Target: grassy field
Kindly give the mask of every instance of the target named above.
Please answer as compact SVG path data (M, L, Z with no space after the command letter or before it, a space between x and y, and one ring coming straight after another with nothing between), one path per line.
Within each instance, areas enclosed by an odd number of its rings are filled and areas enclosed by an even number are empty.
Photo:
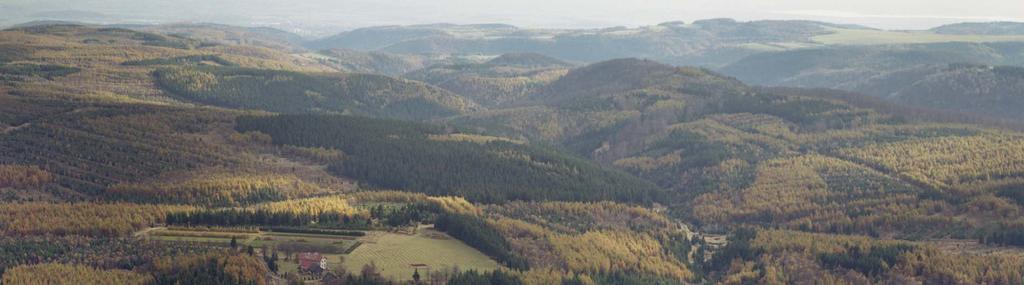
M161 236L152 236L153 239L164 241L194 242L213 243L226 245L230 243L230 239L220 238L204 237L182 236L171 236L163 235Z
M1024 36L1016 35L947 35L921 31L906 32L902 31L865 30L855 29L844 29L832 28L835 33L813 37L812 40L819 43L827 44L863 45L886 44L915 44L949 42L994 42L1017 41L1024 41Z
M282 233L269 232L249 233L220 232L216 231L192 231L156 229L145 232L149 238L160 240L215 243L229 245L231 236L237 236L239 246L252 246L256 248L272 247L285 242L325 246L335 246L343 250L362 243L349 254L331 253L324 253L330 268L341 266L348 272L359 272L365 264L375 263L382 275L397 280L410 280L414 270L411 264L426 264L430 270L449 269L455 267L465 270L474 269L481 271L490 271L500 267L497 262L482 253L443 233L434 230L430 227L421 227L416 234L409 234L374 231L367 232L366 236L357 238L314 234ZM298 272L298 266L290 257L287 261L282 255L279 264L279 273ZM425 276L427 272L420 272Z
M202 231L163 230L155 230L149 233L150 236L182 237L195 237L228 239L229 240L233 237L239 240L248 240L253 238L259 234L253 233L218 232Z
M431 270L451 268L457 266L463 270L473 269L490 271L500 267L496 262L480 252L442 233L436 231L431 228L422 228L414 235L380 232L371 232L365 237L358 239L364 243L344 258L344 269L351 272L358 272L366 264L375 263L382 275L397 280L410 280L414 271L412 264L427 264ZM329 262L337 259L328 258ZM426 272L419 272L425 276Z
M256 248L270 247L274 247L282 243L295 243L322 246L332 246L337 247L340 251L344 251L356 244L355 238L329 235L288 233L267 232L251 233L240 233L209 231L192 231L164 230L152 230L147 234L151 238L159 240L219 243L226 245L230 243L230 237L235 236L240 246L252 246Z

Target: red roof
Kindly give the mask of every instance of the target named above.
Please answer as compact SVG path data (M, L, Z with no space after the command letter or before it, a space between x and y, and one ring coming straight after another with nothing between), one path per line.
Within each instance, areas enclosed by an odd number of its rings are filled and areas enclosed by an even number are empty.
M314 268L319 268L320 262L323 258L321 254L313 252L298 253L298 262L300 268L306 270L310 270Z

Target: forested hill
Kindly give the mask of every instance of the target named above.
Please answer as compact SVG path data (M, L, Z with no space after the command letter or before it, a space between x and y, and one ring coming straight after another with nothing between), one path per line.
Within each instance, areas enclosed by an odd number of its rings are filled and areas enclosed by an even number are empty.
M207 41L184 36L96 26L52 25L0 30L0 270L4 284L46 284L54 280L134 280L146 284L207 283L258 284L295 275L298 266L289 250L325 252L340 279L361 284L393 284L414 279L410 264L431 263L431 278L446 284L814 284L1022 284L1024 266L1024 133L992 128L940 112L920 112L854 93L815 89L753 87L704 68L676 67L650 60L618 59L569 70L561 62L536 55L441 57L422 55L375 57L376 53L355 53L353 68L401 73L410 66L431 63L424 78L460 78L461 89L378 75L340 72L342 56L268 48L249 41ZM583 59L618 53L588 54L586 47L645 54L670 45L680 63L691 54L715 62L764 47L745 39L798 40L822 35L822 23L769 21L749 23L715 20L631 29L614 29L541 37ZM985 65L943 65L925 93L968 86L1016 86L1018 69ZM504 25L422 26L414 37L493 31L518 32ZM408 30L394 27L352 33L351 43L418 48L414 42L391 43L375 31ZM951 44L1013 59L1014 44ZM890 32L827 25L826 32L848 29L891 36ZM472 96L510 100L476 107ZM699 42L704 32L736 45ZM636 49L637 38L667 45ZM441 253L462 256L457 271ZM884 55L859 70L888 65ZM698 42L676 41L691 32ZM498 88L500 96L473 92Z
M504 66L542 67L568 68L573 66L569 63L556 58L537 53L508 53L499 56L488 61L486 63L491 65Z
M545 100L582 99L586 97L597 97L637 90L653 90L680 92L684 92L689 89L698 92L716 92L709 89L735 89L730 92L742 92L742 82L716 75L708 71L697 68L679 68L653 61L629 58L612 60L593 64L573 70L563 77L542 89L533 99L538 100Z
M2 94L0 148L5 150L0 163L18 165L17 172L39 170L48 176L44 197L61 200L103 198L123 201L181 203L227 206L314 195L327 191L352 191L352 181L375 187L466 197L475 201L542 200L655 202L664 199L663 192L648 182L570 155L517 140L452 132L438 126L398 121L368 119L364 116L421 121L476 111L476 104L454 93L416 81L369 74L315 72L281 59L241 56L247 46L202 46L187 38L114 29L73 26L42 26L2 32L6 41L5 61L19 61L15 64L0 63L0 75L11 92ZM328 116L245 117L238 120L238 131L264 130L267 135L236 133L236 118L250 110L287 114L335 114ZM72 45L57 56L35 53L37 46L54 48L50 45ZM115 45L130 46L131 59L117 53L106 54ZM526 56L522 64L531 65L547 60ZM89 58L84 64L67 58ZM515 58L505 58L507 64L517 64ZM277 142L278 146L265 145L268 139Z
M306 40L299 35L273 28L265 27L242 27L210 23L182 23L174 24L134 26L130 28L164 34L177 35L215 44L249 45L281 50L300 51L304 50L302 45Z
M1003 43L949 43L902 45L858 46L843 46L764 53L750 56L719 69L724 73L738 78L749 84L760 85L807 87L824 87L844 89L855 87L860 81L867 81L923 65L930 66L964 63L999 65L1024 65L1024 43L1014 42Z
M913 107L932 108L1003 119L1021 120L1020 112L1015 111L1020 105L1019 98L1024 95L1019 83L1019 74L1014 66L1024 64L1024 43L989 43L985 44L951 43L939 44L897 46L841 47L759 54L751 56L724 68L720 71L752 84L775 86L810 87L823 87L863 93L887 99Z
M344 116L306 115L282 115L269 117L241 117L236 128L242 132L257 131L271 135L274 144L334 149L342 152L341 158L330 162L330 172L364 181L373 186L427 193L433 195L454 195L477 201L495 203L513 200L541 201L546 200L593 201L608 200L645 203L660 201L664 198L663 192L653 185L624 173L604 169L587 161L505 138L448 132L438 126L396 121Z
M331 49L321 50L317 55L322 63L335 67L345 72L379 74L393 76L400 76L406 73L424 68L430 65L434 64L434 60L428 56L395 54L379 52L367 51L339 48L333 48Z
M405 78L426 82L451 91L486 106L492 106L511 103L525 98L564 75L572 65L560 60L537 54L505 54L481 63L466 63L438 64L405 74Z
M887 92L888 98L907 105L946 110L1012 120L1024 121L1024 115L1019 108L1024 105L1024 68L1013 66L999 66L964 64L953 64L948 66L940 66L928 69L921 68L918 75L911 75L892 78L884 82L880 82L862 87L867 90L875 90L880 93ZM909 82L909 86L893 84L897 80Z
M862 103L872 101L851 96L828 96L821 91L757 90L732 79L698 69L676 68L640 60L615 60L577 69L551 85L545 95L554 97L541 103L456 117L452 123L503 133L520 133L532 139L557 143L581 155L633 173L677 194L673 210L690 220L713 229L743 223L829 233L851 233L912 238L949 236L978 237L993 232L1012 234L1017 216L987 220L996 213L971 206L982 201L998 201L1013 209L1024 209L1009 194L1024 176L1023 135L952 123L935 124L906 122L919 120L897 108Z
M400 118L413 120L444 117L466 112L478 108L475 103L445 90L421 83L381 75L361 74L311 74L288 71L262 70L229 67L171 67L159 69L154 73L159 87L186 100L232 108L256 109L284 113L331 113Z

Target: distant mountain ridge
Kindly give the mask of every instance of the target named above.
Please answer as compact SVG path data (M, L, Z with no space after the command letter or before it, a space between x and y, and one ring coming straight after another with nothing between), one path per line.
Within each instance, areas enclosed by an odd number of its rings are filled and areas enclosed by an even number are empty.
M743 45L755 42L781 42L810 43L810 37L831 33L827 28L861 28L819 22L803 21L767 21L739 22L729 19L709 19L691 23L671 22L658 25L633 28L616 27L603 29L574 30L566 29L527 29L506 25L455 25L451 24L373 27L357 29L310 42L307 46L314 49L339 48L380 51L395 53L481 54L538 53L572 61L593 62L626 57L645 57L673 64L702 65L720 65L757 50Z
M210 23L174 23L172 24L150 25L134 27L134 29L160 33L185 36L200 40L215 42L221 44L234 44L239 45L243 44L261 46L278 49L283 49L299 51L303 49L302 44L307 40L296 34L269 27L242 27Z
M1002 22L967 23L961 23L945 25L931 29L931 31L941 34L963 34L986 35L1024 35L1024 23L1018 22L1007 22Z
M1023 102L1016 100L1024 95L1024 89L1018 85L1014 65L1024 65L1024 43L1007 42L1003 43L954 43L915 45L833 47L757 54L720 69L724 73L751 84L771 86L812 87L830 88L858 92L889 99L912 106L949 110L1005 119L1024 119L1018 110Z
M860 43L859 38L875 44L950 42L1024 41L1020 23L1009 22L952 24L925 31L885 31L863 26L799 20L766 20L743 22L730 19L706 19L688 23L679 21L636 27L612 27L596 29L545 29L523 28L505 24L450 24L446 23L400 26L382 26L361 28L318 39L309 40L292 33L270 28L244 27L202 23L177 23L153 25L110 25L152 32L182 35L199 40L222 44L247 44L292 51L312 50L317 51L333 49L433 57L466 56L494 56L512 53L535 53L578 63L592 63L619 58L644 58L679 66L698 66L720 68L754 54Z
M874 86L870 85L863 87L889 93L888 99L914 106L948 110L1024 121L1024 112L1020 111L1024 103L1024 67L959 64L955 64L947 67L938 67L927 69L916 77L903 77L902 80L908 80L913 83L901 88L896 88L889 86Z
M150 25L142 24L94 24L86 22L51 20L40 20L13 25L7 29L43 28L49 26L79 26L97 28L112 28L133 30L174 36L187 37L195 40L218 44L249 45L294 51L300 51L304 49L303 44L308 40L300 36L290 32L268 27L247 27L210 23L177 23Z
M435 59L425 56L394 54L381 52L367 51L339 48L332 48L319 51L316 57L323 64L335 67L345 72L368 73L374 73L395 76L400 76L406 73L423 68L435 63Z

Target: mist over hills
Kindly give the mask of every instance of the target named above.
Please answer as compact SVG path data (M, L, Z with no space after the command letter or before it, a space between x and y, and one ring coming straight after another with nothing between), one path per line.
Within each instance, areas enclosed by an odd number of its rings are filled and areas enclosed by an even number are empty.
M339 47L397 53L494 54L532 52L572 61L591 62L624 57L643 57L679 65L718 65L755 52L759 48L772 48L771 44L812 44L811 37L828 33L826 28L841 26L823 23L802 21L772 21L738 22L727 19L700 20L689 24L678 22L663 23L659 25L634 28L612 28L589 30L558 30L526 29L503 25L434 25L379 27L359 29L311 42L310 47L316 48ZM767 47L744 46L755 43L769 43Z
M944 25L930 30L940 34L972 34L995 35L1019 35L1024 34L1024 23L1012 22L993 22L989 23L961 23Z
M1024 64L1024 44L1017 42L1000 43L943 43L939 44L835 47L766 53L751 56L725 67L721 71L752 84L775 86L820 87L859 92L915 106L952 110L1008 119L1021 119L1019 112L1012 110L1020 104L1015 100L1024 96L1024 90L1017 88L1015 67Z
M635 27L612 27L600 29L546 29L524 28L503 24L433 24L402 26L381 26L356 29L321 38L310 38L273 28L243 27L206 23L177 23L153 25L110 25L121 27L189 36L196 39L237 43L244 38L253 44L275 48L319 50L336 49L411 55L478 55L497 56L508 53L537 53L569 61L589 63L618 58L630 57L645 58L676 65L691 65L719 68L754 54L841 45L857 44L852 39L866 37L875 43L877 36L886 40L875 44L900 44L970 42L984 43L1021 41L1021 33L1014 32L1019 23L1007 22L950 24L925 31L884 31L862 26L809 21L783 20L769 20L742 22L730 19L708 19L691 22L668 22L656 25ZM60 23L53 21L38 21L21 25L40 25Z
M195 39L225 44L248 45L262 46L275 49L287 49L295 51L301 51L306 38L293 33L269 27L242 27L209 23L197 23L193 24L181 23L136 27L141 30L173 35L180 35Z

